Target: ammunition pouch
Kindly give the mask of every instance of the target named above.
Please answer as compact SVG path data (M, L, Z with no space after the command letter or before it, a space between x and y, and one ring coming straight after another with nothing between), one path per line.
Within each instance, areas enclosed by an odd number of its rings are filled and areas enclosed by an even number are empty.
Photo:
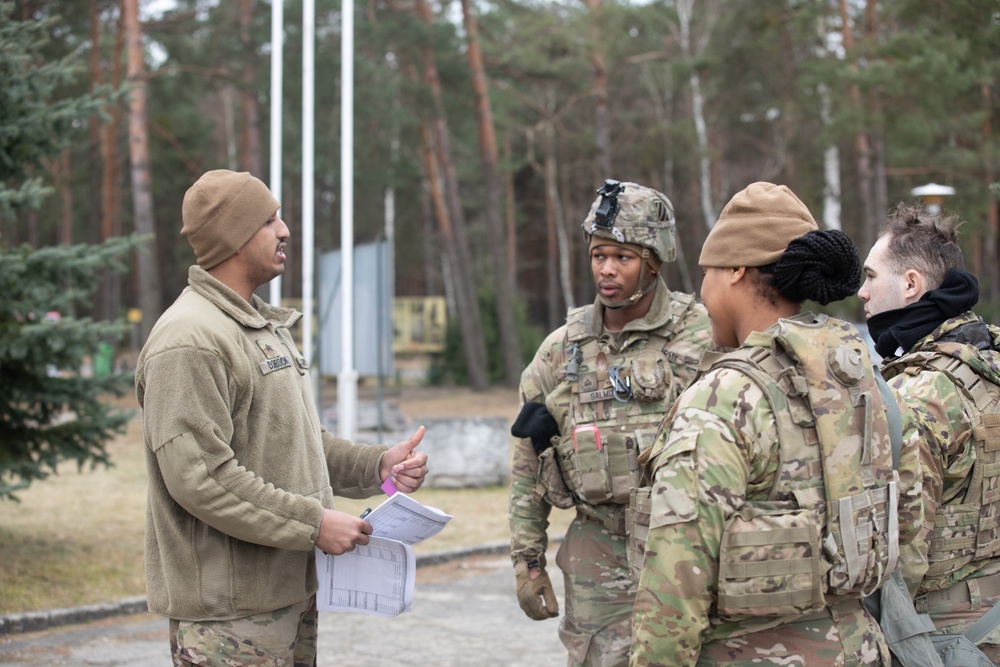
M536 500L540 499L559 509L571 509L575 504L575 498L572 492L567 488L563 471L560 466L556 446L549 446L538 455L539 467L537 479L538 483L535 489Z

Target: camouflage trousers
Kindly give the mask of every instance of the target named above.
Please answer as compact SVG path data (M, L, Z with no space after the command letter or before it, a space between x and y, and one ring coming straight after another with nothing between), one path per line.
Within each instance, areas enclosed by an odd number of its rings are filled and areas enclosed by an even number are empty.
M779 665L783 667L889 667L891 659L889 651L874 619L862 608L859 600L854 605L846 604L827 613L744 635L711 640L702 645L697 667L762 667L768 665ZM852 627L857 630L845 634L842 629Z
M234 620L193 622L170 619L169 630L173 667L190 667L194 665L210 667L315 667L317 646L317 613L314 595L309 600L277 610Z
M631 639L631 618L636 589L631 577L627 560L625 536L614 534L601 523L577 513L557 553L556 561L564 576L565 588L565 610L559 630L560 639L568 651L569 666L606 667L627 666Z

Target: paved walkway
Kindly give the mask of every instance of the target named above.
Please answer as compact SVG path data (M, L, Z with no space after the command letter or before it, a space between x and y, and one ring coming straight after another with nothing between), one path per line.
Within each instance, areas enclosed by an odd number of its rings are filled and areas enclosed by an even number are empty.
M460 667L562 667L567 657L558 637L558 619L541 622L530 621L519 608L514 593L514 578L508 555L474 555L438 564L421 566L417 572L414 611L389 620L360 614L321 613L318 667L381 667L388 665ZM165 620L148 612L23 634L0 635L0 664L13 667L62 666L118 666L170 667ZM561 574L552 566L551 579L561 602L563 590ZM547 560L554 565L554 553Z

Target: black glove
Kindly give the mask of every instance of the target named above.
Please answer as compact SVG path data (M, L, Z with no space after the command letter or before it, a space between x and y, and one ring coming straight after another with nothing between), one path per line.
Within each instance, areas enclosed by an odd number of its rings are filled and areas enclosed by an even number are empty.
M520 438L530 438L537 456L551 445L551 437L560 435L559 426L543 403L531 402L525 402L511 429L511 435Z

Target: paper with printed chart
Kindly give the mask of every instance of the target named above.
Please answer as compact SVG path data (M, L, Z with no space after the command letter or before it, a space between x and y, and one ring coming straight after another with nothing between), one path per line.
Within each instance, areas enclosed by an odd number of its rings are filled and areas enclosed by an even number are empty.
M373 532L368 545L355 547L352 551L337 556L329 555L316 548L316 560L319 585L317 596L317 608L321 611L356 612L388 617L396 616L412 609L416 565L412 545L440 533L452 517L438 509L423 505L402 493L395 493L374 510L365 513L364 517L372 526Z

